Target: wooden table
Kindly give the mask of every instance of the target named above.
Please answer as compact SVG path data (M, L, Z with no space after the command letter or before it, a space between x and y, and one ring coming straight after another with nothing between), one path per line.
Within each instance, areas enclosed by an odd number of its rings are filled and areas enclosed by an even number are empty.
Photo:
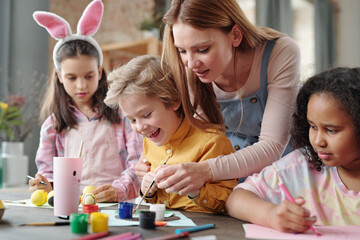
M16 206L8 206L5 212L1 223L0 224L0 240L14 240L33 239L38 240L75 239L85 235L71 233L70 226L40 226L36 227L32 226L19 226L20 224L32 222L46 222L61 221L53 215L53 209L44 209ZM214 235L216 236L218 240L235 239L245 239L244 231L242 226L243 222L228 216L180 211L184 215L193 220L196 225L214 223L216 228L192 233L191 232L190 237L194 237ZM163 235L173 234L176 229L182 227L158 227L153 230L148 230L142 229L137 226L130 226L128 227L109 227L110 236L126 232L141 233L144 239ZM30 197L29 193L22 191L8 191L0 190L0 199L5 200L17 200L26 199ZM116 207L111 207L110 209L116 209ZM191 238L182 238L186 240Z

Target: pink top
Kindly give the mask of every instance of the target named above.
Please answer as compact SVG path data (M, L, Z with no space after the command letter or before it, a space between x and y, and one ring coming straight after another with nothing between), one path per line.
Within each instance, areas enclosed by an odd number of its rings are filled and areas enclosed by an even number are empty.
M73 112L78 125L77 129L67 129L58 134L53 127L53 121L50 116L45 120L41 128L40 137L40 142L35 159L38 168L38 172L44 176L50 181L53 181L53 157L70 157L74 155L74 152L78 152L79 146L74 146L75 150L71 152L71 145L76 145L70 141L76 138L75 134L80 134L84 137L89 136L88 140L84 140L84 146L82 154L83 162L82 187L86 185L91 185L98 186L106 183L111 184L117 190L117 200L119 201L136 198L140 187L140 181L134 172L134 167L142 151L142 137L132 131L132 127L119 110L121 122L118 124L109 125L107 121L99 121L97 113L89 119L73 105L68 106ZM111 156L106 152L113 152L116 154ZM88 127L83 128L84 124ZM105 132L111 134L103 134ZM114 148L115 151L110 151ZM101 129L107 129L106 131Z
M307 159L299 150L295 150L284 157L280 160L265 168L258 174L254 174L248 177L245 182L237 185L234 189L241 188L252 192L262 199L271 202L275 204L279 204L287 198L285 192L281 190L281 183L284 184L293 198L301 196L305 199L305 203L303 207L309 210L311 214L317 217L316 225L360 225L360 193L353 190L349 190L342 181L338 173L337 167L332 167L324 166L321 171L317 171L309 166Z
M291 37L281 37L276 43L270 56L268 68L268 96L261 127L261 131L258 142L252 145L233 153L208 160L213 174L213 180L228 179L245 177L259 171L276 160L280 158L287 145L290 138L290 129L291 117L294 110L296 97L300 84L300 52L297 44ZM266 43L255 49L254 59L249 77L245 84L240 90L242 97L246 97L256 92L260 86L260 71L262 58ZM224 92L213 83L214 89L217 99L239 99L238 92Z

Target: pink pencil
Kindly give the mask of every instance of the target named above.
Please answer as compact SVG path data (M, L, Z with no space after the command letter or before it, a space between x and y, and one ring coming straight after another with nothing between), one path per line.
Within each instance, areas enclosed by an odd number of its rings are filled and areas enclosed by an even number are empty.
M125 233L116 235L103 238L100 239L102 240L136 240L140 238L141 238L141 234L134 234L131 232L127 232L129 233Z
M280 188L284 193L289 201L293 203L296 203L295 200L290 193L280 178L280 176L278 176L280 180L279 188L280 186ZM316 231L314 227L312 226L314 225L309 225L310 229L318 236L322 236L322 234Z

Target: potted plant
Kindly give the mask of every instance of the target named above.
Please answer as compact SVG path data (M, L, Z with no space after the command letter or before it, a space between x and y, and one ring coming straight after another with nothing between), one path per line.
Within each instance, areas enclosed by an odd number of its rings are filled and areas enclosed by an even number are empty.
M25 105L25 98L18 95L11 95L7 97L5 102L0 102L0 139L2 140L1 144L0 179L0 183L3 182L5 186L16 186L25 183L25 179L28 169L28 157L23 155L23 141L30 132L32 124L30 120L25 124L23 120L23 109ZM18 176L23 176L24 178L20 177Z
M140 24L140 29L143 33L144 34L144 38L153 37L160 39L160 28L162 24L162 15L159 13L153 17L149 19L144 19Z

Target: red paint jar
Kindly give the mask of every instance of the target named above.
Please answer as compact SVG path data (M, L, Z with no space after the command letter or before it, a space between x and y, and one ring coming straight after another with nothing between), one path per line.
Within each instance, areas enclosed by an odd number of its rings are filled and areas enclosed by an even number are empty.
M98 212L99 208L98 205L94 204L89 204L91 205L83 205L83 214L88 213L89 215L93 212Z

